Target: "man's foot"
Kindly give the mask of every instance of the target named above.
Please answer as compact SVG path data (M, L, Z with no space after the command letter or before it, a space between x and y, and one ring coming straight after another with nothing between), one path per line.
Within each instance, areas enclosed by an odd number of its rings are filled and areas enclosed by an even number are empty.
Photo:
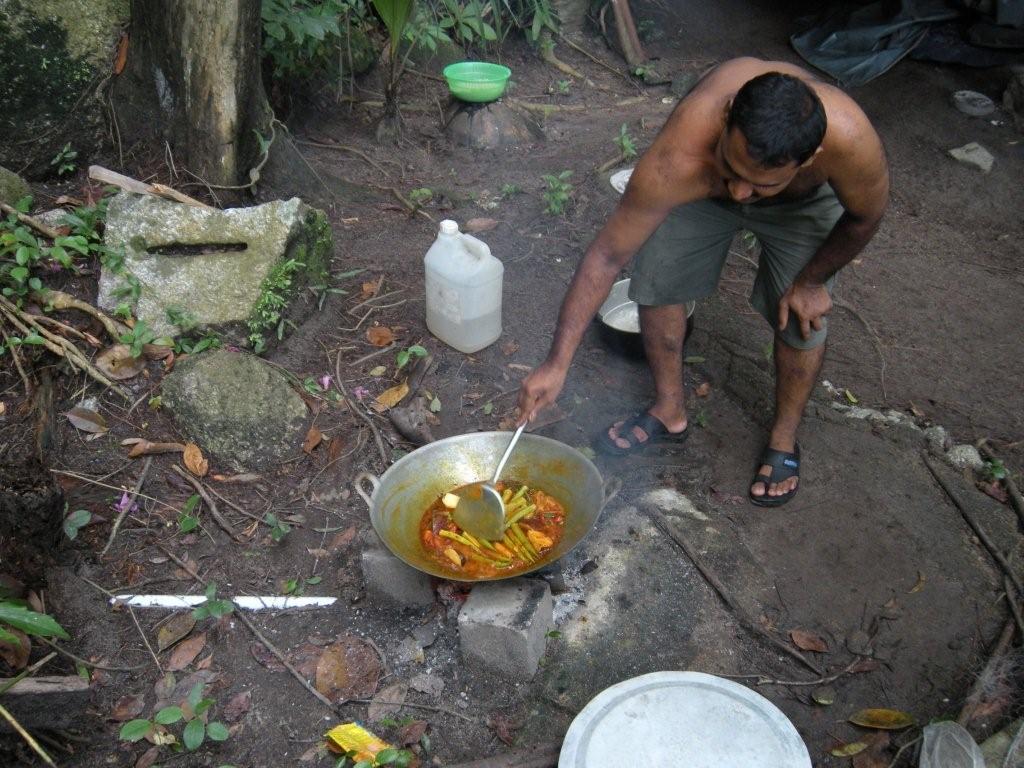
M673 442L683 444L689 435L685 418L678 421L667 423L649 412L642 412L626 420L616 422L596 441L597 448L603 453L610 455L626 455L655 442Z
M761 506L774 507L783 505L796 495L799 481L800 453L799 445L795 445L793 452L777 450L770 447L766 448L761 460L763 462L750 488L749 497L754 504Z

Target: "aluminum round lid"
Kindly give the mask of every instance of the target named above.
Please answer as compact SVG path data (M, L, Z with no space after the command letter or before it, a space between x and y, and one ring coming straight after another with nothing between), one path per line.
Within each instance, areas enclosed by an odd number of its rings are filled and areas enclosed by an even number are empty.
M647 674L618 683L597 695L574 719L564 740L559 759L559 768L620 768L626 764L654 768L724 768L812 768L808 752L794 726L777 707L756 692L734 682L703 673L670 671Z

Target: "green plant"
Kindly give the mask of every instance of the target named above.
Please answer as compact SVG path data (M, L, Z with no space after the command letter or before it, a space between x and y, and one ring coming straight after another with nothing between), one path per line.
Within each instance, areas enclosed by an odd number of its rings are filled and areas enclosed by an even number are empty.
M405 38L407 26L414 6L414 0L370 0L385 26L388 34L388 74L385 81L384 102L384 112L378 132L380 138L389 137L395 140L401 133L401 119L398 107L398 85L413 47L409 46L404 57L399 58L399 50L401 42Z
M348 4L334 0L324 0L320 2L308 2L304 0L262 0L261 9L264 36L262 52L272 60L275 78L308 77L327 64L341 38L341 27L338 19L345 11Z
M194 530L198 527L199 523L198 515L193 514L200 498L198 494L192 494L185 503L178 517L178 525L180 533L188 533Z
M200 681L195 684L181 706L168 706L157 711L153 719L135 719L127 722L120 728L119 737L122 741L134 742L149 737L157 744L169 744L180 749L176 738L165 727L181 722L185 722L180 741L187 751L196 751L208 737L212 741L221 742L227 740L230 734L226 726L218 721L206 722L207 714L216 703L214 699L203 697L204 683Z
M119 337L121 343L129 345L132 357L137 358L142 354L144 346L158 339L155 333L143 320L137 320L133 327Z
M70 143L67 143L55 156L50 162L51 166L56 168L58 176L62 176L75 171L78 152L72 149Z
M77 536L80 529L88 525L92 518L91 514L88 510L82 509L76 510L70 514L67 514L68 505L65 502L65 517L62 524L62 528L66 535L70 540L74 540Z
M629 133L627 124L623 123L618 134L615 139L615 144L619 149L623 159L628 160L637 156L637 152L634 140Z
M1008 472L1002 460L998 458L993 458L984 462L982 473L985 480L991 482L1004 480L1007 476Z
M283 335L285 321L282 316L295 274L305 265L294 259L289 259L278 263L264 279L256 305L247 323L249 332L248 341L251 345L255 354L261 353L266 347L266 332L275 328L279 337Z
M281 590L282 594L290 596L301 596L304 592L306 586L314 586L322 582L322 577L318 576L314 576L300 580L297 578L285 580L282 585Z
M507 199L519 194L522 190L518 185L512 184L504 184L501 189L500 194L503 199Z
M41 279L33 271L47 264L52 270L75 269L74 256L89 256L91 245L87 237L77 234L57 237L49 244L11 214L0 221L0 291L4 296L18 300L25 298L30 292L42 290L43 286ZM32 198L26 197L19 200L14 207L19 212L26 213L30 210Z
M234 605L231 600L217 598L217 586L215 582L212 582L206 586L205 593L206 600L202 603L194 608L192 612L193 617L198 621L209 617L218 618L232 613L234 609Z
M352 752L337 758L334 764L334 768L382 768L386 766L393 766L397 768L407 768L412 762L414 755L411 751L388 748L377 753L372 760L365 760L355 761L356 752Z
M546 182L547 187L543 194L543 198L547 204L546 212L552 215L560 215L564 213L573 191L573 185L567 181L572 174L572 170L566 170L557 175L545 174L541 178Z
M695 421L698 426L702 428L707 428L709 424L709 419L707 414L705 410L702 408L698 410L698 411L695 417Z
M443 0L443 9L439 24L443 29L450 30L457 41L465 45L471 45L478 41L495 42L498 38L497 31L484 19L493 14L494 6L490 3L484 3L479 0L468 0L464 2L457 0Z
M433 191L428 187L412 189L408 196L410 202L414 204L417 208L421 207L433 199L434 195Z
M397 370L400 370L414 357L418 358L425 357L428 353L426 349L420 345L413 345L405 349L400 350L396 355L396 360Z
M70 638L66 631L49 615L31 610L24 601L4 596L0 601L0 641L11 643L20 644L19 638L9 630L14 629L19 630L27 635L47 638L54 637L66 640Z
M280 542L291 531L291 527L285 522L281 520L271 512L267 512L264 518L264 522L271 528L270 533L271 539L276 542Z
M559 94L564 95L568 95L570 92L571 81L567 79L563 80L559 80L557 83L557 89Z

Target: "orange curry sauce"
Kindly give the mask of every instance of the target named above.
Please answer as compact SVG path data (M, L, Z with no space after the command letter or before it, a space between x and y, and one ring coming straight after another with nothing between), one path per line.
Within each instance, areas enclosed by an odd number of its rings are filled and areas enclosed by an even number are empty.
M455 579L462 578L471 580L512 575L530 568L543 559L560 541L564 532L565 509L556 499L540 490L529 488L521 494L522 483L501 481L495 486L506 498L506 520L515 520L506 530L503 540L490 542L473 537L458 527L451 517L452 510L444 505L444 496L437 498L422 516L419 528L420 539L428 556ZM516 516L532 506L526 515Z

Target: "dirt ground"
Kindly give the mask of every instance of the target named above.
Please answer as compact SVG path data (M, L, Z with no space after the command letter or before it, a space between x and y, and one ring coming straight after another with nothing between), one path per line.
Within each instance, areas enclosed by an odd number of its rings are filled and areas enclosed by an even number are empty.
M779 512L759 511L744 499L771 412L770 331L745 300L753 275L746 246L738 241L717 295L699 304L686 377L690 390L707 381L711 393L689 402L694 433L684 449L598 463L603 474L623 479L623 490L582 545L559 564L568 590L557 597L559 625L536 679L514 685L462 665L455 628L460 590L443 587L436 607L403 613L365 599L359 567L360 537L370 523L350 483L360 469L383 470L367 429L344 409L324 405L315 418L323 433L343 442L345 456L329 467L325 451L297 455L253 484L218 489L244 510L291 519L296 528L278 544L254 526L249 544L232 544L215 525L186 536L177 533L176 512L192 490L173 478L171 457L155 457L139 512L130 517L109 557L100 558L110 525L95 524L51 553L47 605L73 636L68 649L112 666L143 666L134 672L93 672L95 690L86 720L60 760L62 766L134 765L144 746L120 744L110 714L124 695L144 695L149 715L161 679L129 615L113 610L83 576L113 591L197 592L196 584L164 552L186 559L224 594L276 594L285 580L321 577L305 594L340 596L336 609L259 615L253 620L277 647L306 662L326 642L346 632L371 640L385 660L382 687L426 672L444 681L441 693L409 693L414 707L368 726L393 739L405 717L427 720L432 747L425 759L443 765L502 752L501 734L521 745L560 739L577 711L605 686L643 672L678 669L807 681L808 672L744 630L685 555L653 525L641 498L654 489L672 489L691 499L697 511L668 513L746 608L780 638L800 628L823 637L829 652L812 655L828 675L840 672L868 646L877 668L835 679L836 703L824 708L808 698L813 686L756 685L795 722L816 766L849 765L828 750L864 734L845 719L866 706L907 710L919 724L956 715L1005 619L1001 577L921 462L922 438L910 428L877 426L841 415L825 388L817 389L800 437L805 459L800 496ZM617 152L612 141L623 122L645 149L673 107L666 87L639 88L560 45L558 54L592 80L559 92L560 75L514 44L505 52L519 100L584 107L548 116L542 143L482 153L450 146L438 119L442 84L412 75L403 82L409 135L398 151L374 145L374 112L321 99L292 118L298 138L356 146L389 175L352 153L301 147L324 179L435 192L425 210L436 219L494 218L498 227L481 235L505 264L504 336L476 356L461 355L430 336L423 322L423 259L437 224L407 213L388 196L360 204L331 199L323 189L285 191L320 201L329 212L335 236L334 274L363 269L267 357L302 378L332 374L340 350L346 386L376 394L394 383L392 355L350 364L375 350L363 334L371 322L394 329L400 345L424 344L436 359L422 386L440 399L435 437L508 426L518 382L547 352L559 302L584 248L615 204L616 194L595 168ZM912 414L920 425L943 424L958 443L988 437L1012 469L1024 464L1024 358L1021 341L1024 139L1000 111L993 121L965 117L950 105L953 91L971 87L999 100L1004 73L906 61L854 94L884 139L892 170L893 200L877 237L840 279L823 378L854 394L862 405ZM332 763L310 752L328 725L340 721L270 659L242 624L230 618L205 626L207 668L186 667L176 678L210 682L218 713L232 697L251 691L251 705L235 719L231 740L166 764L263 766ZM787 44L796 7L727 0L719 3L638 5L638 15L662 33L647 46L664 74L698 70L737 54L798 61ZM645 406L652 394L645 365L610 352L592 329L583 344L559 404L565 418L539 430L573 446L584 447L609 423ZM100 404L112 426L109 436L89 442L62 420L53 467L130 488L140 472L118 443L124 438L177 439L174 422L158 411L127 410L108 395ZM943 472L1004 550L1020 549L1012 512L975 489L970 479L946 466ZM118 491L62 476L69 503L109 519ZM544 213L541 175L571 170L575 193L565 218ZM398 304L359 321L360 285L379 278ZM977 140L996 157L990 174L959 165L946 152ZM0 376L9 403L5 442L26 425L15 416L19 380L6 368ZM162 612L139 612L142 629L151 638L167 618ZM419 661L405 653L412 634L431 639ZM347 718L368 721L365 704L344 705ZM77 402L74 386L64 387L61 412ZM5 760L27 759L20 747L8 745ZM159 371L136 392L157 392ZM73 672L73 665L58 659L50 673ZM368 373L380 363L390 368L383 378ZM894 734L894 748L918 733ZM392 434L394 451L412 450ZM361 85L373 99L373 77ZM502 198L505 185L522 192Z

